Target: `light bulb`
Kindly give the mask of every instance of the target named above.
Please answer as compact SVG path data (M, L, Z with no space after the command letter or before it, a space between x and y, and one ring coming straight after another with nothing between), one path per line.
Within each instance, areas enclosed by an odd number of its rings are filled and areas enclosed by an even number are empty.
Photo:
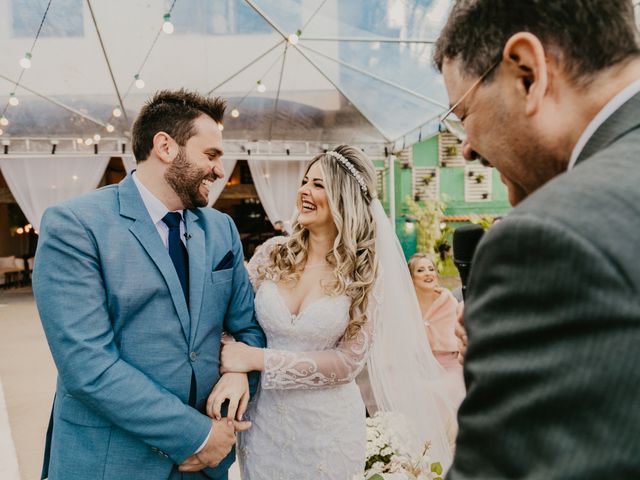
M93 144L93 140L92 138L88 138L84 140L85 145L89 146Z
M120 117L122 114L122 110L121 112L120 108L117 107L113 109L112 113L115 118Z
M81 144L83 143L83 139L81 138L77 138L76 141L77 144Z
M266 90L266 86L259 80L257 83L257 91L261 93L264 93Z
M72 178L75 182L76 181L80 178L76 175L73 175Z
M2 133L4 133L2 129L0 129L0 136L4 134Z
M232 108L231 115L234 119L235 118L239 117L240 114L237 108L234 108L233 110Z
M137 74L134 76L135 80L135 86L139 89L140 89L144 88L145 84L144 80L140 78L139 74Z
M293 33L288 36L288 40L290 44L294 45L298 45L297 44L299 40L299 36L297 34Z
M9 121L6 117L2 116L1 118L0 116L0 125L4 126L8 126L9 125Z
M164 22L162 28L162 30L167 34L172 34L174 31L174 26L171 22L170 19L171 17L169 13L168 13L163 16Z
M107 132L111 133L112 132L115 130L114 126L110 124L107 124L106 128Z
M20 102L19 101L18 97L15 96L15 93L11 93L10 96L9 100L9 104L13 106L18 106Z
M93 139L95 142L99 142L101 140L101 136L99 134L95 134L93 137Z
M22 227L18 227L20 228L17 228L16 233L20 235L24 233L24 229Z
M30 68L32 63L31 60L32 56L31 53L27 52L24 57L20 59L19 63L21 67L25 69L29 69Z

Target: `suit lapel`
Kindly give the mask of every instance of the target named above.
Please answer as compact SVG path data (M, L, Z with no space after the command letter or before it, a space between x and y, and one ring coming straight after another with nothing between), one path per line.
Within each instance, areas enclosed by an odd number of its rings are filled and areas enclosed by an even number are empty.
M186 340L190 339L190 324L189 313L180 282L177 274L167 250L162 241L154 224L153 224L135 184L129 174L119 185L120 213L121 215L134 220L129 229L137 239L160 271L167 285L178 315Z
M636 128L640 125L640 92L632 97L612 114L594 133L590 138L581 152L576 163L580 163L606 147L630 131Z
M199 218L196 214L189 210L185 210L185 218L188 236L187 246L189 257L189 296L191 319L191 336L190 341L192 345L196 335L199 319L205 281L206 267L206 247L204 231L198 222Z

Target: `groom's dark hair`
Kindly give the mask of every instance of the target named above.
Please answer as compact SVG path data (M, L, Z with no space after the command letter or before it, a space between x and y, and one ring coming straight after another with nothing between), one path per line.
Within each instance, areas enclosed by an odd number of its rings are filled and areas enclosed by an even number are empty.
M132 150L138 163L147 159L153 147L153 137L159 132L164 132L171 136L180 146L184 146L189 139L196 133L193 121L204 113L219 124L223 124L223 118L227 103L221 97L207 97L195 92L180 89L176 91L164 90L158 92L149 100L145 103L133 125L132 132Z

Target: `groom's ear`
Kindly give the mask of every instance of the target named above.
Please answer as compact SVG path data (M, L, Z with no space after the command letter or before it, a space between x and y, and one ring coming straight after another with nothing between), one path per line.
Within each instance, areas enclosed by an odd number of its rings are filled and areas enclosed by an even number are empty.
M167 133L162 131L155 134L153 138L153 144L152 151L164 164L171 164L178 154L178 146L176 141Z

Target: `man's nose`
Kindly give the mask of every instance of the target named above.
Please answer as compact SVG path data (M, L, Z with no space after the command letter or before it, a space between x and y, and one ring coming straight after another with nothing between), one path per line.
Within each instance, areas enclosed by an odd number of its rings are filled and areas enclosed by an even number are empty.
M475 160L479 156L475 150L470 145L466 139L462 144L462 153L463 157L465 160L470 161Z
M222 162L219 161L212 169L213 175L217 178L224 178L225 174L225 171Z

